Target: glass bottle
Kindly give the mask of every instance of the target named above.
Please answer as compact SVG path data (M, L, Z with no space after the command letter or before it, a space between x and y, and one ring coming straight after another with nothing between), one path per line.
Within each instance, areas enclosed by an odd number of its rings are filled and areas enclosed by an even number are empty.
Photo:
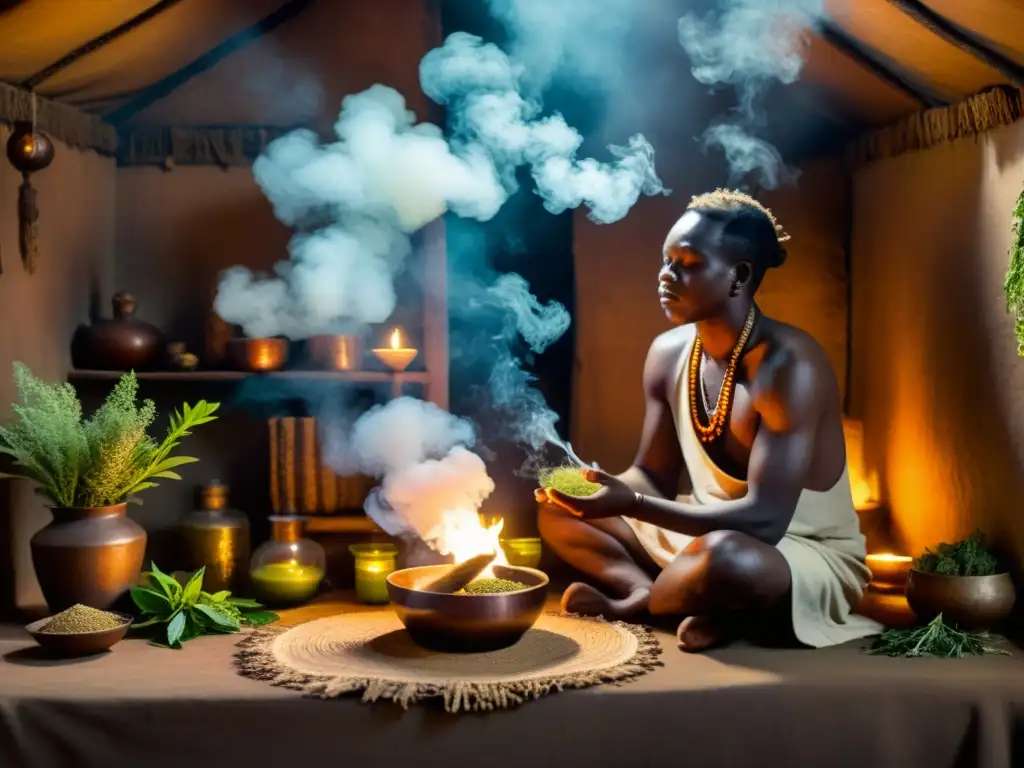
M256 549L252 557L249 574L256 596L269 605L284 606L304 603L316 595L324 578L326 569L326 552L319 543L304 537L306 519L301 516L273 516L269 518L271 525L271 538Z
M183 566L192 572L204 566L203 590L211 594L226 589L236 594L245 587L246 571L250 556L250 524L246 514L228 506L229 488L214 479L207 485L199 489L197 508L181 515L178 526Z

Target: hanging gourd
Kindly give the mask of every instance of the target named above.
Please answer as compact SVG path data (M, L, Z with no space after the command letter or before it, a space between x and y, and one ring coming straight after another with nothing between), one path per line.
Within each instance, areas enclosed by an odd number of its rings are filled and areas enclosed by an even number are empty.
M31 174L46 169L52 162L55 150L52 141L45 135L34 128L32 123L20 122L14 125L13 131L7 143L6 152L11 165L22 174L22 183L19 189L18 209L19 227L19 245L23 266L29 274L34 274L38 252L38 224L39 212L37 204L37 194L30 181Z

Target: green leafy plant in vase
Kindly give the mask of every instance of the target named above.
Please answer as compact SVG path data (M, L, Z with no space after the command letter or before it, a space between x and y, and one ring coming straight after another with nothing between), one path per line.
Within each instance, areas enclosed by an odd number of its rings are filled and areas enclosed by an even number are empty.
M21 401L12 405L13 420L0 428L0 453L11 457L16 472L4 476L31 480L48 503L54 519L30 540L34 567L49 608L56 613L77 603L103 610L109 609L139 580L147 537L144 529L125 515L128 502L142 503L137 494L157 486L159 480L181 480L175 469L198 459L173 453L194 427L213 421L219 404L202 401L173 413L165 437L159 442L147 433L157 414L152 400L138 401L138 382L133 372L122 376L101 406L87 419L75 389L69 383L52 383L37 379L23 363L14 363L14 378Z

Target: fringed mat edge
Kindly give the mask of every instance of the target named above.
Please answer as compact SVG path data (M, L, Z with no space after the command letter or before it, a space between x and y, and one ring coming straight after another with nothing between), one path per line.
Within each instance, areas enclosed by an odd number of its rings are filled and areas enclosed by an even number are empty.
M556 612L557 616L610 624L631 633L638 641L637 649L629 659L611 668L510 682L428 684L372 677L348 677L317 675L299 672L276 662L271 649L275 638L294 627L262 627L251 631L237 643L236 668L242 676L303 693L310 698L330 699L361 693L362 702L390 701L406 709L414 704L430 700L441 700L446 712L479 712L513 708L551 693L606 684L622 684L635 679L662 665L660 644L650 628L623 622Z

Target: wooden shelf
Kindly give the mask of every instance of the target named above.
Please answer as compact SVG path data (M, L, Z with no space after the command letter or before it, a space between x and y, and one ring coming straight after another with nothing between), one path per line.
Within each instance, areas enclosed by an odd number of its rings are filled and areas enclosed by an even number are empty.
M141 381L179 381L183 382L196 381L241 381L256 377L280 380L307 381L329 381L359 383L417 383L426 384L430 383L430 374L424 371L411 371L400 373L377 371L338 371L294 370L265 373L254 373L239 371L223 371L200 370L196 371L136 371L136 377ZM125 375L125 371L73 369L68 374L68 381L114 381Z
M326 516L310 515L306 517L306 531L313 533L383 533L382 529L377 526L371 518L361 514Z

